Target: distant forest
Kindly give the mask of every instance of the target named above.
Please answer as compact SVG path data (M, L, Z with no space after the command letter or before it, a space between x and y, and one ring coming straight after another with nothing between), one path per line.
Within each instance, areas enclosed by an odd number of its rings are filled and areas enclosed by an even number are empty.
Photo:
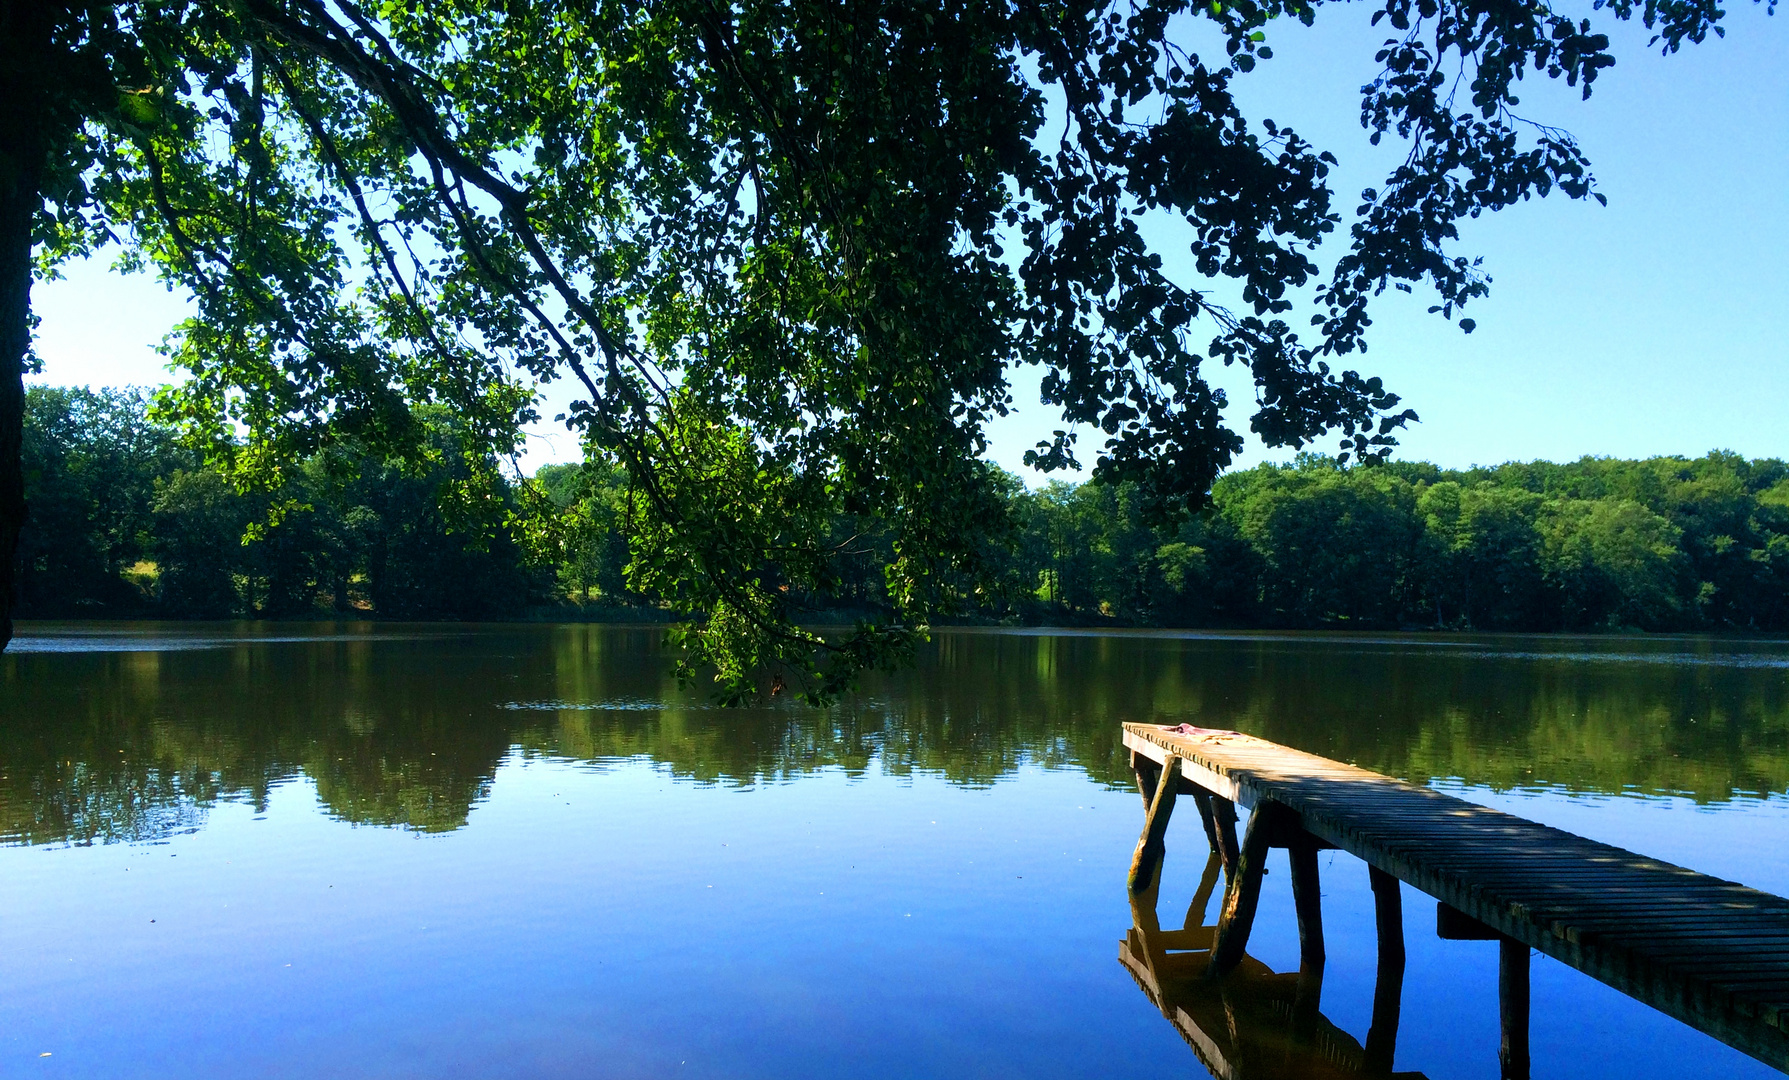
M1789 464L1716 452L1703 457L1518 463L1456 471L1408 461L1346 469L1319 455L1227 474L1215 485L1209 510L1174 526L1150 525L1126 486L1052 483L1038 492L1001 473L1014 525L1009 541L985 552L992 588L961 590L962 621L1043 625L1514 630L1789 631ZM439 496L464 460L450 451L425 469L367 460L339 447L311 456L274 492L241 493L204 466L170 429L151 421L144 391L33 387L28 393L24 449L30 517L22 544L21 617L514 619L672 617L674 603L629 591L619 474L562 464L540 469L529 492L501 486L497 502L544 497L568 513L546 534L518 536L492 508L445 505ZM816 604L816 621L873 613L881 607L882 569L893 553L858 521L837 523L844 549L835 596ZM431 419L444 452L456 443L451 416Z

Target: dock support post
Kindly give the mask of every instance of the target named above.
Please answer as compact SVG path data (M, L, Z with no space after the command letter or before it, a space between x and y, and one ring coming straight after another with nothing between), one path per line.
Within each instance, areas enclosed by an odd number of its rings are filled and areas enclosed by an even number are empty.
M1147 812L1152 802L1162 767L1146 756L1132 750L1131 761L1138 788Z
M1162 769L1149 804L1144 827L1134 854L1128 882L1130 893L1136 894L1150 887L1159 873L1164 847L1165 831L1172 813L1179 785L1181 764L1179 757L1170 756Z
M1401 993L1406 964L1400 882L1396 877L1369 864L1369 879L1374 896L1378 959L1371 1022L1364 1048L1364 1072L1371 1074L1388 1074L1393 1067L1396 1039L1401 1010Z
M1325 949L1321 917L1321 897L1316 843L1308 834L1292 837L1289 849L1291 879L1300 943L1300 972L1314 966L1320 973L1325 960Z
M1194 787L1194 798L1212 853L1221 856L1223 850L1217 828L1211 801L1211 794L1202 787Z
M1326 956L1321 917L1321 898L1317 842L1301 827L1288 838L1288 853L1300 946L1300 959L1293 1012L1294 1028L1301 1038L1314 1034L1320 1004L1320 997Z
M1505 937L1500 939L1499 974L1499 989L1501 1044L1499 1057L1502 1080L1530 1080L1529 1031L1530 1009L1530 949L1525 943Z
M1223 858L1226 876L1232 880L1236 877L1239 855L1239 847L1235 827L1238 818L1234 804L1230 799L1211 794L1210 801L1220 854Z
M1249 821L1237 860L1236 871L1229 882L1216 930L1206 973L1211 978L1221 977L1236 967L1243 957L1258 904L1264 864L1270 842L1292 814L1285 806L1263 798L1256 806Z

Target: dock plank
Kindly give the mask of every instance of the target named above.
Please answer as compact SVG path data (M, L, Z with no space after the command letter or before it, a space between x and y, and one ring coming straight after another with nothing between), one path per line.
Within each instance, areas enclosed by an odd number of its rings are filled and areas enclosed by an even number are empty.
M1499 933L1590 975L1785 1072L1789 1072L1789 900L1353 766L1242 734L1125 723L1124 742L1131 751L1160 764L1178 757L1186 790L1204 789L1251 809L1268 800L1294 811L1306 831L1476 919Z

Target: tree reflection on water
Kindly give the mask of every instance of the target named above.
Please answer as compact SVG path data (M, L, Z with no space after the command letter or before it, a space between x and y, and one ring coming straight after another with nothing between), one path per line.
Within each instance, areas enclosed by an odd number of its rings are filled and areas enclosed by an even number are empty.
M593 626L211 625L66 624L23 628L22 650L0 656L0 839L21 844L140 842L202 827L206 808L223 799L264 806L275 785L308 778L328 812L344 821L435 832L462 827L507 758L538 756L594 763L647 759L682 781L736 785L780 783L823 769L937 774L963 785L992 785L1027 765L1078 769L1116 787L1131 783L1120 720L1226 726L1422 783L1443 777L1495 789L1540 788L1587 794L1678 795L1713 803L1789 790L1789 643L1699 638L1544 638L1454 635L1234 634L939 631L913 671L868 682L857 697L827 712L775 701L760 708L718 709L670 678L659 629Z

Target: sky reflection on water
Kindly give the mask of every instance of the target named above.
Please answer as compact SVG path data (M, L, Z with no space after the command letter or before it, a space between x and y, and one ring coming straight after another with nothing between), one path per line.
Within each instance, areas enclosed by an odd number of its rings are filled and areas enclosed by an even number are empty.
M1116 958L1130 919L1122 880L1142 814L1117 734L1121 719L1244 729L1781 894L1789 881L1789 644L1751 641L1126 634L942 633L912 671L827 714L794 706L722 711L674 685L652 628L280 626L25 626L30 638L135 645L0 656L0 840L0 1075L121 1076L783 1076L1082 1076L1204 1070ZM1779 1075L1561 965L1535 960L1535 1075L1721 1077ZM1409 963L1396 1066L1435 1078L1496 1076L1496 947L1434 938L1432 902L1406 889ZM1357 1040L1366 1036L1373 990L1372 903L1360 862L1326 852L1324 1015ZM1276 853L1251 951L1278 972L1296 968L1296 932L1282 854ZM1196 819L1172 827L1161 909L1186 906L1205 861Z

